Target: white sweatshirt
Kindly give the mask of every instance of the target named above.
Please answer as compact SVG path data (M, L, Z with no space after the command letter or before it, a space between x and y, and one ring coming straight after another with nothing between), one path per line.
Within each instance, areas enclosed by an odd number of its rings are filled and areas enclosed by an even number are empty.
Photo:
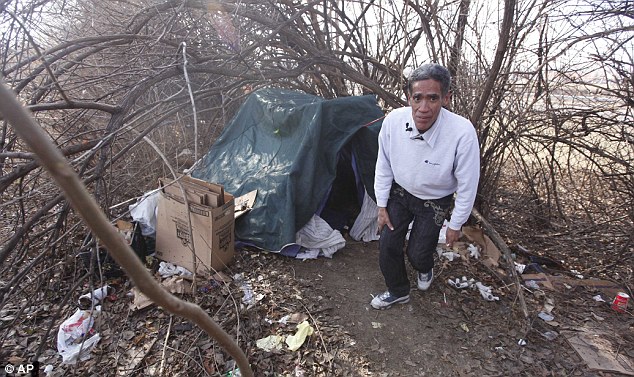
M459 230L468 219L475 200L478 185L480 165L479 154L479 144L475 129L469 120L442 108L436 121L431 128L422 134L424 140L412 139L420 134L414 123L411 106L392 110L384 119L379 136L379 149L376 167L374 187L378 206L386 208L393 180L410 193L421 199L438 199L456 193L455 204L449 224L450 229Z

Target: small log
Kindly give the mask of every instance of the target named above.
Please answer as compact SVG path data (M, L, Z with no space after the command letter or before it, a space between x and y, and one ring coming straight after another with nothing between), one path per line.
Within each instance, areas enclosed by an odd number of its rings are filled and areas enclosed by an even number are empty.
M523 314L527 319L529 315L523 294L522 285L519 276L516 271L510 249L499 234L491 224L474 208L471 213L481 225L484 230L489 236L494 244L501 250L509 266L511 276L513 277L516 283L517 290L517 294Z

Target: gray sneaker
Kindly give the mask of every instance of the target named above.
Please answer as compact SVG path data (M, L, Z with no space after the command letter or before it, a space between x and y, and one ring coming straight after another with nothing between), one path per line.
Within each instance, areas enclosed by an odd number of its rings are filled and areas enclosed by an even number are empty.
M432 268L429 272L425 273L418 272L417 275L418 276L417 283L418 289L424 291L428 290L433 280L433 270Z
M376 296L375 296L371 302L371 306L375 309L386 309L390 307L395 304L404 304L409 302L409 294L405 296L399 297L393 295L388 291L386 291Z

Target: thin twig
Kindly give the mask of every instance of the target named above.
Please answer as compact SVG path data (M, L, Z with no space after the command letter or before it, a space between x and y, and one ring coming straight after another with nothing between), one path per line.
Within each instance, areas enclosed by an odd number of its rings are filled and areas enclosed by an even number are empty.
M170 318L168 328L166 334L163 348L161 356L161 361L159 369L159 376L163 376L164 367L166 352L168 345L168 341L170 336L172 324L173 322L173 315L170 315Z
M197 113L193 94L190 81L188 74L187 67L188 59L187 61L186 46L186 42L182 42L183 67L184 75L187 85L192 106L194 129L194 161L198 161L198 142L197 140L198 130Z
M331 356L329 351L323 338L322 333L318 325L316 320L313 316L308 308L302 303L301 304L304 308L308 314L316 329L316 331L319 335L322 345L327 356ZM328 370L332 370L332 367L333 357L328 357L329 361L328 360L329 366Z

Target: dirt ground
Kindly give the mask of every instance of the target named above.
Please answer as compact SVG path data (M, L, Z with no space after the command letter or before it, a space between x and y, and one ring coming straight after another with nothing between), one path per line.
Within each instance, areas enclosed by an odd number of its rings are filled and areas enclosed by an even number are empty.
M567 335L586 330L609 342L613 349L622 355L634 356L634 320L632 315L615 313L606 303L595 302L592 298L597 292L583 288L575 288L563 293L541 291L543 296L530 294L526 295L530 316L529 321L525 320L515 301L515 288L500 289L500 282L490 281L500 301L486 302L475 290L456 290L447 283L447 279L464 276L490 280L489 276L471 263L459 261L437 263L437 277L430 290L424 292L412 289L410 303L379 312L370 307L371 294L376 294L384 290L383 279L379 271L377 243L348 243L347 247L336 253L333 258L308 261L284 260L281 264L292 269L296 277L310 282L314 289L310 290L310 297L321 296L332 307L331 318L348 332L355 342L355 351L367 358L368 375L393 376L469 376L474 375L497 376L519 375L532 376L595 376L612 374L590 370L566 340ZM553 300L555 321L547 322L537 317L542 308L545 297ZM550 341L542 335L550 331L558 336ZM526 346L517 345L520 339L526 339ZM412 272L411 279L414 288L414 276Z
M182 294L183 298L197 303L237 340L247 355L255 376L510 376L616 376L628 374L603 371L612 357L620 361L624 372L634 376L634 315L614 312L608 303L595 301L592 297L601 294L609 301L605 293L581 284L559 290L523 289L530 318L524 319L514 284L506 284L476 259L437 260L436 279L427 292L412 290L410 303L379 312L368 305L373 296L385 290L378 264L378 242L365 243L348 240L346 247L329 258L303 261L269 253L245 250L238 252L235 263L223 272L231 278L225 284L214 280L199 280L196 295ZM15 364L38 358L41 373L48 364L54 368L48 376L237 376L230 356L197 327L152 305L142 310L131 310L130 284L126 277L115 277L105 281L117 290L113 299L103 302L101 315L94 328L102 337L88 360L72 365L62 365L54 341L61 318L54 315L61 299L51 292L47 306L26 314L31 318L16 325L0 353L0 357ZM264 349L257 344L259 340L276 334L281 340L297 332L297 323L305 320L313 330L297 351L290 351L283 341L277 349ZM475 279L491 287L500 301L486 302L476 290L452 288L446 280L462 276ZM571 345L576 339L585 342L586 358L600 353L599 368L591 368ZM537 316L550 303L553 320L547 322ZM61 308L61 316L66 317L77 309L72 302ZM50 325L51 329L42 348L42 341Z

